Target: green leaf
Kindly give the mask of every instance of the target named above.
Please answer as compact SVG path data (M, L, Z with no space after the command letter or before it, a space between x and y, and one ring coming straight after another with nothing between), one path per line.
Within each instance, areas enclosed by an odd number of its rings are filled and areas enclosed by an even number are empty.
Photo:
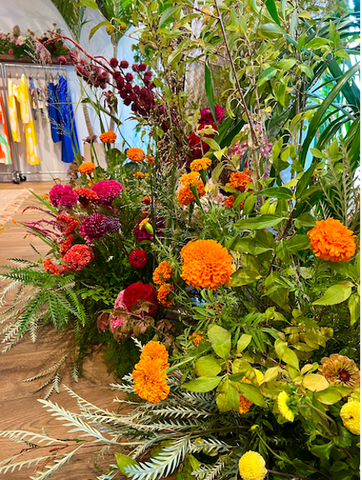
M89 40L91 39L98 29L102 27L103 26L112 26L109 21L103 21L92 28L89 35Z
M277 225L286 218L284 217L279 217L275 215L268 214L262 215L255 217L236 222L236 226L242 230L255 230L273 227Z
M283 59L278 62L277 66L281 69L286 71L292 69L297 62L297 60L292 58L288 58L290 59Z
M360 316L360 299L359 295L355 293L349 299L348 305L350 313L351 319L350 323L353 325L359 320Z
M324 38L316 37L318 38L315 38L306 44L305 48L308 50L317 49L318 49L323 46L327 45L331 42L330 41Z
M232 274L231 281L229 285L229 286L234 287L236 287L246 285L254 282L260 278L262 278L260 274L254 270L243 268L241 268Z
M278 282L280 278L280 274L277 272L273 272L265 279L265 286L267 289L266 295L278 305L286 311L290 311L288 300L288 293L289 293L288 289L279 285Z
M335 446L333 442L329 442L328 444L317 445L313 445L310 449L311 453L319 458L323 460L328 459L328 461L331 453L331 452Z
M238 355L240 353L248 346L252 339L252 336L248 334L243 334L238 341L237 346L237 351Z
M216 402L221 413L222 412L226 412L234 409L235 410L239 411L239 395L237 390L234 384L228 378L224 378L222 382L219 385L216 392Z
M283 353L282 358L283 361L294 368L298 370L299 370L299 363L298 358L295 352L290 349L291 348L286 348Z
M281 27L280 28L277 24L271 23L265 23L264 25L263 23L259 29L259 33L264 37L271 39L281 37L284 33Z
M217 355L226 360L230 354L231 346L231 335L229 331L217 325L213 324L208 327L208 337L212 346L212 347Z
M255 238L245 237L243 238L238 238L232 245L230 249L235 251L252 254L253 255L258 255L266 252L267 251L273 250L273 248L260 240Z
M98 6L95 0L80 0L80 2L75 6L79 7L83 7L82 6L91 8L92 9L98 10Z
M296 198L300 198L300 197L305 191L305 190L309 183L318 163L314 161L308 169L302 176L298 182L295 194Z
M194 370L198 377L211 376L215 376L219 374L222 370L219 361L211 355L207 356L201 358L195 363Z
M297 254L299 251L304 250L310 248L310 240L308 236L309 235L297 235L288 240L287 243L287 248L289 252L293 254Z
M303 214L297 217L294 221L296 228L300 229L302 227L314 227L316 223L316 220L311 214L307 213L303 213Z
M247 215L251 213L254 207L256 196L254 195L250 195L246 200L244 204L243 211L244 215Z
M283 187L271 187L258 192L258 195L264 195L268 197L280 199L289 199L293 197L293 193L287 188Z
M318 300L312 303L315 305L324 305L328 306L331 305L335 305L343 302L350 297L352 291L351 286L339 284L328 288L324 295Z
M254 404L262 407L265 408L267 407L266 403L263 396L258 387L255 386L255 385L244 382L238 382L238 388L240 393L246 398Z
M322 391L315 394L315 398L320 402L326 405L332 405L336 403L340 400L342 399L342 395L337 388L333 386L329 386L328 388Z
M120 471L125 475L126 475L125 467L127 467L133 465L138 465L138 464L135 460L130 457L129 456L118 453L115 453L115 454L117 465Z
M313 155L314 157L322 159L324 158L324 156L321 151L316 148L311 148L310 151Z
M281 25L280 22L277 11L275 1L273 0L266 0L265 4L268 10L268 11L273 19L279 26Z
M211 75L210 71L208 67L208 62L206 59L205 66L205 90L212 116L216 124L215 111L214 94L212 82Z
M304 377L303 382L303 386L307 388L309 390L314 392L318 392L326 390L329 386L329 383L323 375L315 374L309 374Z
M180 6L174 6L166 9L162 14L160 18L158 27L161 28L161 27L175 12L181 8Z
M188 390L193 392L204 393L212 390L216 388L222 379L222 377L216 376L208 376L204 377L201 377L182 385L182 387Z
M258 88L275 76L278 72L278 70L277 69L273 67L269 67L262 73L258 80L257 84Z

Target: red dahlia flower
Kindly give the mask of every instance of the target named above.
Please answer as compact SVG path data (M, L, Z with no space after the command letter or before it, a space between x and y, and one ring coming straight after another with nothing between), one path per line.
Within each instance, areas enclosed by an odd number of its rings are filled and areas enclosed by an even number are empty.
M146 265L147 261L147 254L144 250L140 249L136 250L134 250L130 253L129 258L130 264L134 267L138 269L142 268Z
M148 315L154 317L159 309L159 305L157 299L157 292L152 286L148 284L143 284L138 282L130 285L124 290L123 301L126 306L128 311L132 313L132 307L136 306L138 309L145 302L149 302L149 308Z

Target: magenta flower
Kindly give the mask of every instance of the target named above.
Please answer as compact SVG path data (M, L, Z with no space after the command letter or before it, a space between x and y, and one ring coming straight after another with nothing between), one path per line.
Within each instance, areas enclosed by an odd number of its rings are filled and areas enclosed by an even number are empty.
M144 227L140 231L139 225L146 217L144 214L137 222L135 228L134 226L133 232L135 236L136 241L139 243L145 240L153 241L153 235L148 232ZM165 227L165 222L163 218L161 217L156 217L156 232L157 236L163 236L163 232L162 231Z
M199 123L202 124L209 124L214 123L214 120L210 108L205 108L200 111L201 119L200 117ZM217 122L220 122L225 116L225 111L222 107L218 106L215 106L215 117Z
M80 234L85 238L88 243L92 243L94 239L102 238L106 233L114 233L120 230L121 226L120 220L116 217L109 217L103 214L99 213L95 213L86 218L85 218L79 230Z
M78 199L78 195L73 191L69 185L56 184L58 185L53 186L49 193L49 197L51 202L53 206L58 207L58 206L71 207L77 203Z
M123 190L122 184L114 180L103 180L91 186L91 190L97 193L98 197L98 203L102 203L106 205L110 205L121 193Z
M60 56L59 58L58 56L58 61L61 65L65 65L67 64L67 60L64 56Z

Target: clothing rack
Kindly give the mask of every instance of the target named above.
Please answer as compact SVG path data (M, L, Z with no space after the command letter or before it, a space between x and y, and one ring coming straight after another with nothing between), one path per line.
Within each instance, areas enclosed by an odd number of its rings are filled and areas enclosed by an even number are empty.
M36 78L40 79L39 74L40 70L43 72L42 79L46 81L47 79L47 71L53 79L60 73L67 79L67 70L65 67L57 66L45 66L32 64L14 63L0 63L0 71L2 83L2 96L5 112L5 119L8 131L13 160L13 168L12 179L13 183L18 184L22 181L26 181L26 177L25 174L30 174L35 172L21 172L19 155L18 152L17 143L13 141L10 125L9 115L8 94L8 84L7 79L13 75L13 77L17 78L23 74L27 74L27 76L33 75L33 71L37 72ZM19 76L18 69L21 71ZM52 72L55 74L53 78Z

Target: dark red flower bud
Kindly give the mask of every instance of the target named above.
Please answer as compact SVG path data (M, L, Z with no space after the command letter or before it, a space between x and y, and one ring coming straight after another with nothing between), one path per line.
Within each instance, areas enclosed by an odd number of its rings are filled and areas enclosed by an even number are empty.
M120 67L123 69L125 69L129 67L129 63L127 61L123 60L120 63Z
M110 64L112 68L117 68L117 67L119 63L117 59L115 58L111 58L110 60Z

